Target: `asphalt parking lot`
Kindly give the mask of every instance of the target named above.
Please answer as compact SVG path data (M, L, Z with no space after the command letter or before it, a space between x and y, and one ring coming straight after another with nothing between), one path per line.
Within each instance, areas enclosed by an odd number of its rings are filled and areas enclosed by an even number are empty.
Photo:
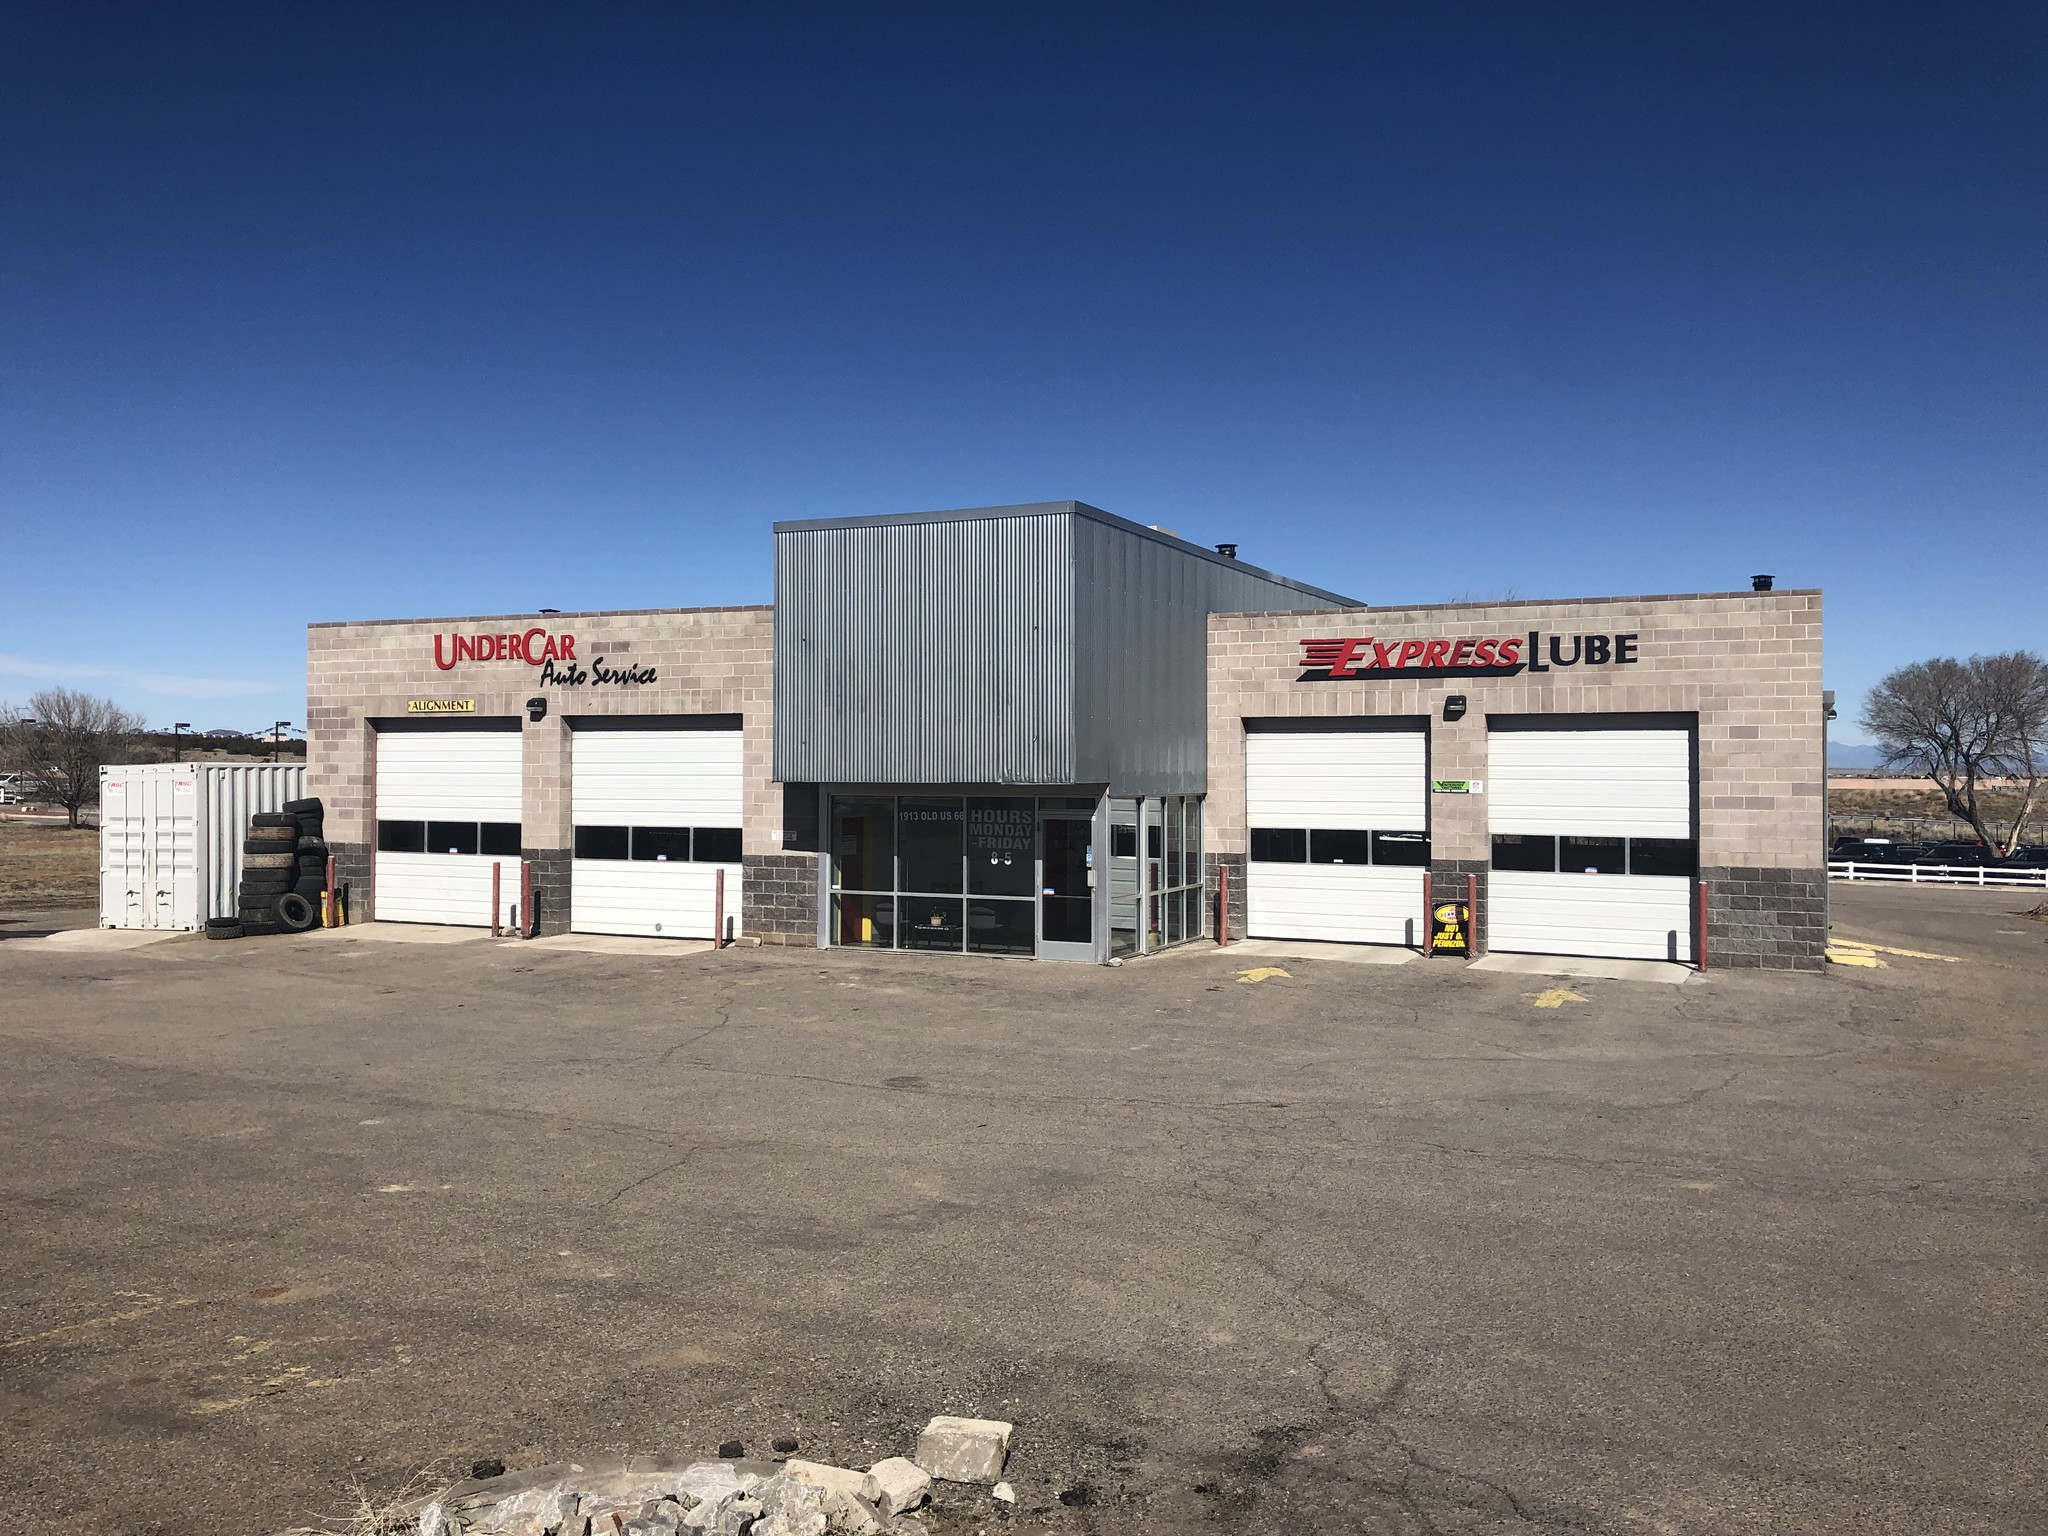
M2048 1521L2048 1264L2041 1187L2048 1061L2048 931L2011 892L1837 889L1838 934L1959 957L1811 976L1717 973L1681 986L1287 960L1255 982L1243 957L1206 947L1115 969L774 950L639 956L325 936L105 950L0 936L0 1531L266 1533L487 1454L520 1464L798 1435L808 1456L859 1464L900 1451L936 1411L1015 1420L1015 1511L957 1494L931 1521L937 1531L2040 1533Z

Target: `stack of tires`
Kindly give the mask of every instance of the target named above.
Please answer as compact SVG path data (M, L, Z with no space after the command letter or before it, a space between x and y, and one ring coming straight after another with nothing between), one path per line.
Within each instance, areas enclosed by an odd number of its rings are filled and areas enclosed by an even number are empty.
M209 919L208 937L225 938L246 935L305 932L320 924L328 855L320 800L287 801L280 812L254 813L246 830L237 919Z

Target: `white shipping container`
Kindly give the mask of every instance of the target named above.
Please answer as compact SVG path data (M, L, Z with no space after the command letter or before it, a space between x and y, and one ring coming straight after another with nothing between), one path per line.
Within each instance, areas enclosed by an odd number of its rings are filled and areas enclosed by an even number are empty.
M101 768L101 927L196 930L210 917L233 917L242 867L242 845L253 813L279 810L286 801L305 798L305 767L301 764L233 763L106 765Z

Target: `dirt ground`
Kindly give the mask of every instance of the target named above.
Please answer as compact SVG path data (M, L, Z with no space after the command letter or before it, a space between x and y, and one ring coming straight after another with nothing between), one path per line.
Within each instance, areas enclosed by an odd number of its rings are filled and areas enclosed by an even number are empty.
M0 818L0 912L29 911L46 908L95 907L99 901L99 832L93 828L70 829L62 825Z
M360 930L223 943L187 936L128 949L119 933L0 942L0 1529L12 1536L257 1536L488 1455L519 1466L625 1452L692 1454L794 1434L810 1456L853 1465L905 1450L933 1412L1011 1419L1016 1508L945 1486L934 1536L1236 1532L1297 1536L1914 1536L2048 1531L2048 1254L2039 1181L2048 1142L2048 934L2008 891L1837 886L1836 932L1915 953L1820 976L1717 972L1676 984L1477 972L1455 962L1256 961L1203 945L1119 968L773 949L641 955Z

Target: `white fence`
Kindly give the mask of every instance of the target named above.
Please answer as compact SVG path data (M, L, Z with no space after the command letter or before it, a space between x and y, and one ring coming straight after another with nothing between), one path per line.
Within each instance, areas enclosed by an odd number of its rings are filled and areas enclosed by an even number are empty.
M2048 888L2048 867L2010 866L1948 866L1944 865L1837 862L1832 860L1828 866L1830 877L1837 879L1920 884L1961 884L1992 887Z

